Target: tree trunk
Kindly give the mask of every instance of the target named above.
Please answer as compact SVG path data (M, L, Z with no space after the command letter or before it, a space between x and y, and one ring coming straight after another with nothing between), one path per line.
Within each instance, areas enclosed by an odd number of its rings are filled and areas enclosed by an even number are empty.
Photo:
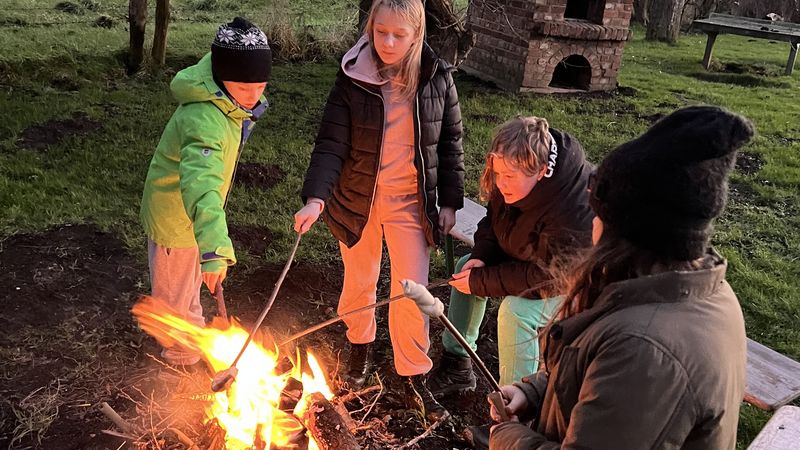
M648 23L648 12L649 8L650 0L634 0L634 10L632 19L640 23L646 27Z
M140 68L144 58L144 48L145 32L147 17L147 0L129 0L129 22L130 36L128 66L128 73L134 73Z
M426 0L426 9L427 41L440 58L455 66L461 65L475 44L476 37L466 24L453 8L452 0Z
M649 18L646 36L647 40L656 40L669 42L673 43L677 41L680 31L681 17L684 5L686 0L658 0L652 2L649 6L648 14Z
M153 61L156 66L161 67L165 64L165 60L170 11L169 10L169 0L157 0L156 17L156 21L152 52Z
M426 13L426 37L428 44L432 47L439 57L455 66L463 62L475 43L475 36L455 11L452 4L452 0L424 0ZM373 0L359 0L359 31L363 32Z
M359 0L359 11L358 26L359 34L363 33L371 6L374 0Z

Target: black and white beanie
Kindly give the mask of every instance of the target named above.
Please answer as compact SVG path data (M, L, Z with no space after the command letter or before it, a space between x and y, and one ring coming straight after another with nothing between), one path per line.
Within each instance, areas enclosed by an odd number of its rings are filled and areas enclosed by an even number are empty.
M735 163L737 150L751 139L755 128L746 118L714 106L694 106L678 110L660 120L641 136L614 149L600 164L590 183L590 203L607 230L657 254L677 260L687 261L701 257L708 247L713 219L720 215L726 203L729 174Z
M237 16L232 22L220 25L211 47L212 72L217 80L224 81L255 83L268 81L271 73L272 56L266 35L255 25L243 18Z

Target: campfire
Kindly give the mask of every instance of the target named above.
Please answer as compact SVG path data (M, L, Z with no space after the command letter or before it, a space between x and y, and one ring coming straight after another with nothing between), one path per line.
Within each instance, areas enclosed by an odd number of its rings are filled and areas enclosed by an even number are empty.
M258 448L305 448L306 438L310 449L320 448L315 439L315 426L320 414L331 408L328 401L334 396L327 383L325 373L313 354L308 352L306 358L302 358L299 349L296 355L281 355L269 334L262 334L249 345L239 361L237 379L226 391L209 394L205 412L207 428L219 427L224 433L220 448L231 450ZM176 343L201 352L209 366L216 372L229 368L247 338L248 332L234 320L229 322L218 317L206 327L198 327L177 317L169 307L155 299L147 297L132 308L142 329L154 337L163 345L169 346Z

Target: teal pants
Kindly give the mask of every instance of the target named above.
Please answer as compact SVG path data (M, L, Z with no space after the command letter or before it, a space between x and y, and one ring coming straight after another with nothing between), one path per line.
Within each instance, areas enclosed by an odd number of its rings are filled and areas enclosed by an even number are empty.
M505 296L499 306L497 322L498 352L500 371L499 383L503 385L510 384L537 371L539 362L539 348L537 336L537 330L546 324L557 310L562 301L561 297L539 300L513 296ZM453 288L451 294L447 317L464 337L474 351L481 324L485 314L487 298L462 293ZM468 354L449 331L443 332L443 344L445 351L468 358ZM470 254L460 259L456 265L456 273L460 272L462 267L469 260Z

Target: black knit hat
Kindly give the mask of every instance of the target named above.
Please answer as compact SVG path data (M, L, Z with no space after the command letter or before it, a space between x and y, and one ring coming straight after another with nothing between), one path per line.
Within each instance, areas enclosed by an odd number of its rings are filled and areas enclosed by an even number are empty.
M231 22L220 26L211 47L212 72L217 80L226 81L255 83L268 81L271 73L272 58L266 35L255 25L243 18L237 17Z
M601 163L590 185L590 204L609 230L643 248L649 249L660 255L678 260L691 260L702 256L707 248L711 230L711 221L721 213L727 200L728 176L735 162L737 149L749 141L754 132L753 125L744 117L713 106L695 106L681 109L661 119L641 136L614 149Z

